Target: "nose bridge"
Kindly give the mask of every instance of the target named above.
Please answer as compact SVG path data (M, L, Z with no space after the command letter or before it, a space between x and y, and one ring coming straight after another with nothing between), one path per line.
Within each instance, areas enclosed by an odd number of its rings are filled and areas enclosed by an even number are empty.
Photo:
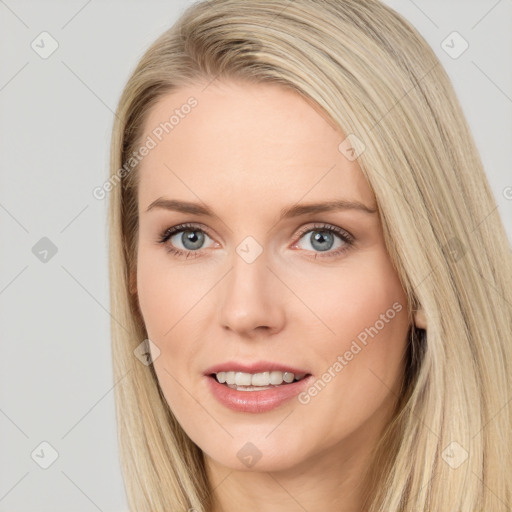
M269 253L255 240L251 237L247 237L237 247L233 254L231 271L226 277L223 296L220 306L221 310L221 322L223 326L239 332L247 332L260 327L266 327L274 330L279 329L284 317L283 307L280 301L281 293L276 293L276 278L269 269Z

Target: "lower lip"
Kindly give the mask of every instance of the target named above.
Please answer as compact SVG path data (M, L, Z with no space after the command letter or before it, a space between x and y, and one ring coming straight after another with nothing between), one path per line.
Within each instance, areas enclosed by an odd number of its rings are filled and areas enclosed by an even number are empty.
M206 376L210 390L216 399L223 405L232 410L239 412L259 413L266 412L278 407L299 394L308 386L313 376L309 375L301 380L288 384L284 384L271 389L259 391L238 391L218 382L215 377L210 376Z

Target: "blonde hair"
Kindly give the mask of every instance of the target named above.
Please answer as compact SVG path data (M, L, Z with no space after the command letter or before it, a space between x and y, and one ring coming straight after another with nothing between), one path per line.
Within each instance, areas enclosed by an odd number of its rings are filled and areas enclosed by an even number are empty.
M110 236L110 264L113 368L121 462L131 511L211 511L212 490L206 476L202 452L188 437L172 414L161 391L152 365L143 365L133 352L147 337L135 290L137 239L137 165L127 168L126 163L141 144L143 125L151 108L165 95L191 84L212 82L215 78L278 84L296 91L321 110L335 127L366 146L357 160L376 197L387 247L408 299L409 315L422 306L428 323L427 331L411 328L407 371L399 408L379 444L368 480L365 510L372 512L469 511L511 511L512 409L508 404L512 395L512 260L508 240L469 129L449 79L431 48L410 24L390 8L376 0L211 0L189 6L177 22L151 45L128 80L117 109L111 147Z

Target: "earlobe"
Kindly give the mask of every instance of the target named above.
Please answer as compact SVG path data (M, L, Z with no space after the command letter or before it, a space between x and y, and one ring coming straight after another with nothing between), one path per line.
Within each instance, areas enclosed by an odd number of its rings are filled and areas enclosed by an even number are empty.
M414 322L416 327L422 329L426 330L427 328L427 324L425 315L423 310L421 309L420 309L414 312Z

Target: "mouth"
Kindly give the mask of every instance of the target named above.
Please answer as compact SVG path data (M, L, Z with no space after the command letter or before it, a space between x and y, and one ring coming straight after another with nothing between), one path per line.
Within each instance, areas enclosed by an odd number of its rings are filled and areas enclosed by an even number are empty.
M312 374L304 373L295 373L288 371L273 370L264 372L252 373L237 371L223 371L211 373L207 375L218 383L235 390L240 391L262 391L286 386L302 380L310 376Z
M264 413L288 404L313 382L314 378L311 374L300 370L296 372L279 370L261 371L261 366L257 369L257 373L253 373L230 370L224 364L222 368L216 368L223 371L208 372L204 375L209 393L221 404L227 408L239 413Z

